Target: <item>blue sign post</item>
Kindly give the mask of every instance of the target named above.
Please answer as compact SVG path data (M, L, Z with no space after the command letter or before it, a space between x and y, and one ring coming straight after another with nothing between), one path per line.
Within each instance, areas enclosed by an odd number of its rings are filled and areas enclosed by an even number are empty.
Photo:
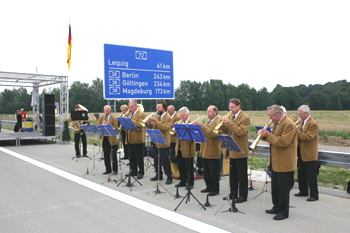
M104 90L104 99L174 99L174 88L173 65L173 55L172 51L168 51L142 48L123 46L118 45L104 44L104 61L105 67Z

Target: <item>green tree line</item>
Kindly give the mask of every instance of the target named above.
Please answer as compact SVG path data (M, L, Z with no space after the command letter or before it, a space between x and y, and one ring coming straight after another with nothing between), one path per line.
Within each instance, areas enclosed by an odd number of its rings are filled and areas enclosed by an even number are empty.
M323 85L317 84L307 86L303 84L293 87L284 87L278 84L270 93L265 87L259 90L250 87L246 84L242 84L235 86L229 83L225 85L222 80L213 80L203 82L191 81L181 81L179 86L175 91L175 99L171 100L166 100L167 104L172 104L178 108L185 106L192 110L206 110L209 105L215 105L222 111L226 111L229 99L236 97L241 100L243 109L248 110L265 110L269 105L276 104L282 105L291 110L296 110L301 104L308 104L312 110L350 110L350 83L345 80L327 83ZM69 87L69 104L71 111L75 104L81 104L88 108L90 112L103 112L103 106L108 103L103 97L103 79L96 78L91 84L76 81ZM5 89L0 96L0 113L5 114L12 114L18 109L23 108L26 110L31 110L31 95L26 88L21 88L17 89ZM143 100L142 103L146 112L155 111L155 107L158 100ZM54 94L56 103L60 100L60 92L59 88L43 89L41 95L46 94ZM117 112L119 112L119 106L123 104L127 104L129 100L116 100Z

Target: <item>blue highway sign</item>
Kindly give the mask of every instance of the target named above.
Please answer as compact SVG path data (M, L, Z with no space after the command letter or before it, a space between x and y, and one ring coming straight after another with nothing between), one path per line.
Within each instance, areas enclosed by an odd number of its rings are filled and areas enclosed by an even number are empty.
M174 99L173 55L172 51L159 50L125 46L106 44L104 44L104 62L105 66L104 89L104 99Z

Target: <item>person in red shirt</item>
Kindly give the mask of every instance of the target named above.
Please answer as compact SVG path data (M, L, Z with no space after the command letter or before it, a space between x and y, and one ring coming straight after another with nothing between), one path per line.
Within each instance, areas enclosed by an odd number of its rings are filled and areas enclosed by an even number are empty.
M25 120L27 116L26 113L25 113L23 108L21 108L21 113L20 113L22 117L22 120Z

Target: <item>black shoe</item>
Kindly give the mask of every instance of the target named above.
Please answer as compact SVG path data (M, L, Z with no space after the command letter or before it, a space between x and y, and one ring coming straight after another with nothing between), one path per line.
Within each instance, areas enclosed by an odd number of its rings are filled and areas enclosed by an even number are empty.
M281 214L277 214L272 218L275 220L282 220L286 218L288 218L288 217Z
M234 199L237 199L237 196L234 196L230 193L228 196L223 197L223 200L226 200L228 197L231 201L233 198L234 197Z
M121 158L121 160L125 160L130 159L128 157L125 157Z
M184 189L188 190L193 189L193 185L189 185L191 186L186 186L186 188Z
M83 157L90 158L86 155L81 156Z
M107 171L102 174L105 175L112 173L109 171L110 172Z
M138 174L137 177L137 179L142 179L143 177L143 175L142 174Z
M272 214L277 214L278 212L278 211L272 208L273 209L265 210L265 213Z
M76 155L77 158L81 158L81 155Z
M166 183L164 184L168 185L172 184L172 179L171 178L167 178Z
M175 187L185 187L186 185L186 183L181 183L181 182L177 184L176 183Z
M201 193L208 193L212 190L211 189L207 187L208 188L206 188L202 190L201 189Z
M207 196L215 196L219 194L219 192L217 191L212 191L208 193Z
M316 197L310 197L306 200L312 202L313 201L317 201L319 199Z
M247 199L242 197L240 197L236 199L235 202L236 203L242 203L246 201L247 201Z
M308 196L308 194L304 194L299 192L299 193L294 194L294 196Z
M158 176L157 175L149 180L153 181L157 181L158 180ZM160 175L159 180L163 180L163 177L161 176Z

